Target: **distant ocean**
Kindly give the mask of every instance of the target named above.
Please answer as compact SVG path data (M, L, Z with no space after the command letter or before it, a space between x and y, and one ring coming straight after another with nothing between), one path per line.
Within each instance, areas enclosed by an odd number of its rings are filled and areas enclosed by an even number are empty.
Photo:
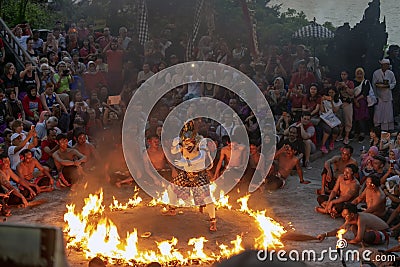
M349 22L351 27L361 20L365 10L368 6L369 0L288 0L272 0L268 5L282 4L281 11L285 11L289 8L292 8L298 11L303 11L309 20L311 20L315 17L318 23L322 24L327 21L330 21L335 27L342 26L345 22ZM388 34L388 44L396 44L400 45L400 21L399 17L400 11L400 0L381 0L381 21L386 17L386 27Z

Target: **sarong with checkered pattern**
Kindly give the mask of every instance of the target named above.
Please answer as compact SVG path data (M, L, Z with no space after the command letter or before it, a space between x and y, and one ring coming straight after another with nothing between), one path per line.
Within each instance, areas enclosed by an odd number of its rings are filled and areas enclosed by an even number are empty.
M211 195L210 194L209 180L208 176L207 171L193 172L184 172L186 171L178 171L178 175L174 178L172 182L176 185L184 187L180 189L175 189L174 191L178 198L180 198L184 200L190 198L190 191L193 195L194 201L196 205L204 205L206 199L210 199Z

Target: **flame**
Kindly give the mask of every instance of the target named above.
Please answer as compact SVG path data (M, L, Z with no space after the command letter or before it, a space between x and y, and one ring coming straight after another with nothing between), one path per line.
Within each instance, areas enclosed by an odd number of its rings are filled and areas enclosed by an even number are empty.
M282 234L286 233L286 231L283 226L282 226L277 222L271 218L265 215L266 211L250 212L250 216L254 217L262 234L256 239L256 247L259 249L266 249L271 247L273 248L282 247L284 246L280 239Z
M127 232L125 238L119 235L117 226L108 218L104 215L103 192L101 188L96 194L89 194L89 197L84 199L85 204L80 212L75 211L75 204L67 204L67 212L63 215L66 223L64 231L67 235L67 248L73 248L81 250L88 259L99 255L111 264L122 264L136 266L153 262L158 262L163 265L174 266L207 263L218 261L222 258L227 258L237 254L244 250L242 246L242 236L237 235L235 240L231 241L229 246L224 244L219 245L219 252L213 252L209 255L205 250L205 246L208 241L205 237L190 238L187 244L193 248L185 252L177 249L178 240L175 236L168 240L155 241L157 248L153 250L140 250L137 228L131 232ZM286 231L283 226L266 215L266 211L254 211L248 207L249 194L237 201L241 204L239 211L253 218L262 234L255 240L254 249L266 249L270 247L284 247L279 238ZM134 207L140 204L142 200L138 195L139 189L135 188L134 195L124 205L113 197L113 202L108 208L112 211ZM166 202L168 195L166 190L157 199L153 199L148 205L155 205ZM225 197L222 190L218 202L220 207L225 207L230 209L229 198Z
M338 230L336 235L338 239L343 239L343 235L348 231L345 229L340 229Z
M231 211L232 207L229 203L229 196L227 195L224 194L226 193L222 190L220 190L219 195L220 196L216 197L217 193L216 192L217 186L215 183L211 183L210 186L211 195L216 208L226 208Z
M167 189L161 194L157 193L158 197L157 199L153 198L148 204L148 206L155 206L159 204L169 204L170 202Z
M240 203L240 211L243 212L247 212L245 213L249 212L248 203L248 201L250 197L249 193L248 195L245 196L237 200L238 203Z
M142 198L138 196L139 192L139 190L136 186L135 188L133 197L128 199L128 202L124 204L120 203L113 195L113 202L111 203L109 207L111 211L124 210L128 209L129 208L133 208L137 206L142 202Z

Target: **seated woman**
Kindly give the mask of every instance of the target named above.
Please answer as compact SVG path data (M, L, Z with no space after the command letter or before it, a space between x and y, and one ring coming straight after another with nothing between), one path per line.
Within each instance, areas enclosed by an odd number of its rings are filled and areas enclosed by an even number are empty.
M320 106L320 113L323 114L330 111L336 114L339 110L342 104L336 89L332 86L328 91L326 96L322 96L322 102ZM324 154L328 153L328 149L326 147L326 142L331 135L330 145L329 146L329 150L334 150L334 143L339 133L339 126L331 127L323 120L321 118L320 124L319 124L323 131L323 134L321 146L321 150Z
M39 117L42 111L43 111L43 107L40 99L37 95L37 90L36 85L29 85L27 88L27 93L24 97L22 101L22 103L27 119L28 120L34 124L35 124L39 121Z
M304 92L303 94L304 89L304 85L300 84L295 87L296 88L289 89L287 96L288 101L290 101L291 111L291 113L293 117L293 121L299 121L302 111L302 103L304 96Z
M319 124L320 119L319 115L321 102L321 98L318 93L318 85L314 83L309 87L308 94L303 98L302 105L302 112L310 112L311 117L311 121L313 124L315 126Z
M361 153L361 161L360 168L361 172L360 173L362 178L367 176L373 172L373 164L372 164L374 157L378 155L379 153L378 148L375 146L371 146L368 151L369 152L363 151ZM360 185L364 183L364 179L361 179Z
M379 153L379 155L386 156L387 156L389 150L390 142L390 134L388 133L383 133L379 127L373 127L370 131L370 147L373 146L374 146L378 147Z
M51 113L52 111L53 105L56 104L60 105L61 108L64 113L67 113L67 110L63 103L60 99L58 95L54 92L54 84L51 82L47 83L46 83L45 87L45 91L40 95L40 97L43 107L43 109Z

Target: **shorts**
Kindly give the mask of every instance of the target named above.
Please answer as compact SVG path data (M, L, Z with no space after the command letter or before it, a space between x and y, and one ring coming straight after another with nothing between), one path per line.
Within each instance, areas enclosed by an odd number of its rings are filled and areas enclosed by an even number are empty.
M208 174L205 170L199 172L193 173L186 172L184 171L178 170L178 174L172 181L172 183L183 188L175 188L174 192L178 198L185 200L189 198L191 192L193 195L194 201L196 205L207 205L207 199L211 199ZM191 188L188 191L187 187Z
M390 233L390 229L385 229L387 230L369 230L365 231L364 237L363 240L365 243L373 245L378 245L383 244L387 242L389 242Z
M274 191L279 189L283 187L285 183L283 179L279 174L272 174L267 177L265 183L265 187L267 190L271 190Z
M63 175L67 182L68 181L70 184L74 184L78 182L78 180L82 177L79 177L80 173L79 175L78 167L76 166L65 166L64 168L63 166L62 173Z
M333 177L332 177L331 181L327 182L326 182L324 186L328 188L329 190L333 190L334 187L336 183L337 178ZM322 175L326 174L325 175L328 173L328 172L326 168L324 168L321 174ZM332 169L331 172L333 175Z

